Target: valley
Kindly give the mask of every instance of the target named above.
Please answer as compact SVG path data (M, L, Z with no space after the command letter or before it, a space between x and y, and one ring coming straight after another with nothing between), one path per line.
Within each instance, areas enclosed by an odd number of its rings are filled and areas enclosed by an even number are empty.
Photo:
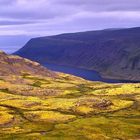
M2 66L0 69L1 74L0 77L0 138L3 140L52 140L92 140L96 139L99 140L138 140L140 137L140 83L124 83L112 84L100 82L91 82L78 77L67 74L55 72L49 70L39 65L38 63L22 58L5 54L1 52L0 57L1 58L0 65L5 67L4 73L2 73ZM40 73L36 74L38 70Z
M121 80L111 79L103 78L100 73L97 72L93 70L89 70L82 68L73 67L60 65L51 63L46 63L42 65L45 65L43 66L53 71L65 73L77 76L87 80L94 81L102 82L111 83L140 83L140 81L128 80L123 80L119 79Z
M0 140L140 140L140 0L0 0Z

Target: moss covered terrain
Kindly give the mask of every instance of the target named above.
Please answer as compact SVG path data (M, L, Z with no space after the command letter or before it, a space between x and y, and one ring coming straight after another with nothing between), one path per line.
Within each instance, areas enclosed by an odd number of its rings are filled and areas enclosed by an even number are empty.
M39 64L20 57L8 55L0 51L0 140L140 140L140 84L109 84L97 82L91 82L74 76L50 71Z
M140 84L109 84L97 82L91 82L72 76L65 74L58 73L56 77L49 77L26 74L24 73L23 75L1 76L0 79L0 139L3 140L72 140L140 140Z

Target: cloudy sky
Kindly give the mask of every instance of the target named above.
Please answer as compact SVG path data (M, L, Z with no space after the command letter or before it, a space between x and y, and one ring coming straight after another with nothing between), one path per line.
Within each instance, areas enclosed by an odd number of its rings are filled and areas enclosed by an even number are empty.
M67 32L73 32L91 30L95 30L107 28L116 28L129 27L140 26L140 0L0 0L0 45L6 46L7 44L13 46L17 45L18 46L23 45L28 39L32 37L49 35ZM16 41L20 36L19 43L16 44L12 42L15 38ZM7 39L6 42L1 36ZM12 38L14 35L14 39Z

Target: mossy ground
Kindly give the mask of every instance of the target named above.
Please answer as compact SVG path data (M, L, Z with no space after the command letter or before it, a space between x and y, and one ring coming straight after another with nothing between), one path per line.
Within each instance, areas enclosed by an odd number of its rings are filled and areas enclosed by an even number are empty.
M91 82L72 76L65 74L61 74L61 79L55 78L57 79L46 77L26 75L22 76L15 77L1 77L0 84L0 139L5 140L74 140L136 140L140 139L140 84L108 84L97 82ZM20 83L17 82L17 79L20 80Z

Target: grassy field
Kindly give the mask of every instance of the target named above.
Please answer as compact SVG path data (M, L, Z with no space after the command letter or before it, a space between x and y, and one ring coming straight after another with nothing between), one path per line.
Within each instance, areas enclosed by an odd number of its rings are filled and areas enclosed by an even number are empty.
M97 82L91 82L72 76L64 74L59 74L61 78L53 78L37 76L25 75L21 76L7 76L0 77L0 139L3 140L72 140L140 140L140 84L109 84Z

